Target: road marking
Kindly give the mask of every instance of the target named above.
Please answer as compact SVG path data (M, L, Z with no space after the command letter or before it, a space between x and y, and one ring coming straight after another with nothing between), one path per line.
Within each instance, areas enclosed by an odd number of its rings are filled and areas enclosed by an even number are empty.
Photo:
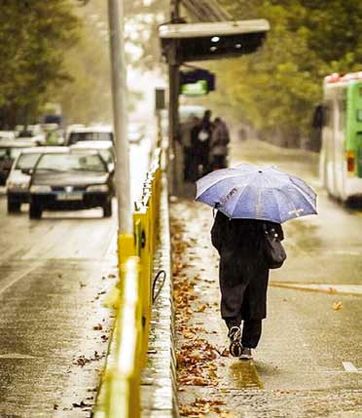
M17 272L13 272L13 273L9 275L7 282L4 286L5 287L0 288L0 294L3 293L10 287L18 281L22 279L23 278L42 265L42 263L38 262L40 263L37 263L31 267L19 274ZM12 279L11 278L12 276L16 276Z
M362 285L325 284L308 284L304 283L284 282L272 281L269 285L273 287L277 287L293 289L309 291L319 292L331 294L342 294L351 295L362 296Z
M360 370L356 368L352 362L342 362L342 364L346 372L353 373L360 373Z
M15 353L9 353L7 354L0 354L0 359L34 359L35 357L30 355Z

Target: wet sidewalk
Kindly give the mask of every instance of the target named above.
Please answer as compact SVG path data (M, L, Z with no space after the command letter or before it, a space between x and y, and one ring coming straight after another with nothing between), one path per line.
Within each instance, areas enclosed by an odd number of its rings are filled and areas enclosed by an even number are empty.
M213 219L211 209L190 200L178 199L171 204L171 239L172 243L178 392L180 415L186 417L216 417L220 418L263 417L362 417L361 395L362 391L360 373L346 375L342 368L332 367L333 347L324 355L313 344L319 344L321 332L314 323L321 321L326 324L325 332L333 334L333 321L340 321L339 314L331 308L333 295L315 294L270 286L268 319L263 322L264 329L261 342L256 352L254 361L244 362L229 356L228 349L227 329L220 317L219 309L218 266L218 256L210 241L210 231ZM281 271L277 273L279 279L287 279L286 274ZM320 309L318 321L316 309ZM342 295L339 300L344 303Z

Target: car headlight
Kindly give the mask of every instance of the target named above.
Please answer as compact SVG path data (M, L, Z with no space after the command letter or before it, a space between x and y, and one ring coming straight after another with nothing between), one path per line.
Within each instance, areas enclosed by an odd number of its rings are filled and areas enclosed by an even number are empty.
M109 190L109 189L108 185L104 184L100 184L102 185L92 185L87 187L87 192L108 192Z
M7 189L10 190L19 190L23 191L27 190L29 186L29 182L8 182L7 185Z
M51 192L51 187L47 185L32 185L30 188L30 193L46 193Z

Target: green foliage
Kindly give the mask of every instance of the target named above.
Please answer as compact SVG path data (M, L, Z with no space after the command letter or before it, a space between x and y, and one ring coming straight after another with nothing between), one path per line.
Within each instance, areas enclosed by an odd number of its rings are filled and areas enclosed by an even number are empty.
M79 18L83 23L80 29L80 39L73 47L68 49L65 59L65 67L72 78L71 82L65 83L58 89L54 90L55 100L61 103L65 118L68 123L110 122L112 120L109 46L108 23L108 2L104 0L90 0L76 10ZM126 55L127 65L144 69L152 68L158 60L159 52L159 41L155 33L158 24L164 17L163 12L168 4L166 0L154 0L146 3L142 0L129 0L124 2L126 19L126 47L128 51ZM128 110L132 111L136 101L140 100L139 86L131 86L128 95ZM129 44L132 44L132 49L128 49Z
M321 100L323 76L335 71L344 72L361 70L362 56L362 32L355 29L362 26L362 3L357 0L333 0L328 2L328 8L324 0L219 0L236 19L255 18L267 18L272 25L267 41L261 51L238 59L211 64L218 74L218 85L217 102L231 103L234 108L234 114L238 119L251 124L266 136L276 132L283 137L290 136L297 138L308 135L314 106Z
M54 0L50 1L38 0L0 0L0 72L1 76L0 85L0 110L6 123L12 125L20 118L24 120L36 114L39 107L46 99L50 88L58 85L68 79L69 77L62 64L65 51L76 39L78 21L72 13L72 7L68 0Z
M64 67L72 79L52 91L51 101L60 102L66 123L76 123L109 122L111 118L111 108L110 65L106 15L102 15L106 10L106 3L97 5L93 0L84 6L76 9L77 16L82 23L79 29L78 41L68 49L64 57Z

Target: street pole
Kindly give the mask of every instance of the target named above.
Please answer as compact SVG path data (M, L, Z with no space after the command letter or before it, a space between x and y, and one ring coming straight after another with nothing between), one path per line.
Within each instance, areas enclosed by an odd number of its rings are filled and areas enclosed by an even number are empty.
M174 41L170 54L169 61L169 106L169 164L171 181L170 186L170 194L177 194L179 190L179 183L178 179L181 174L177 172L176 157L176 142L178 133L179 117L178 119L179 96L179 77L180 73L179 68L179 63L177 57L177 45ZM180 7L179 0L171 0L171 23L177 23L180 18Z
M131 211L130 186L129 157L129 147L127 135L127 114L126 91L127 87L126 80L126 70L124 48L124 29L123 0L108 0L108 9L110 40L111 70L113 111L113 119L115 139L116 158L115 179L118 207L118 226L119 234L132 234L133 230Z

